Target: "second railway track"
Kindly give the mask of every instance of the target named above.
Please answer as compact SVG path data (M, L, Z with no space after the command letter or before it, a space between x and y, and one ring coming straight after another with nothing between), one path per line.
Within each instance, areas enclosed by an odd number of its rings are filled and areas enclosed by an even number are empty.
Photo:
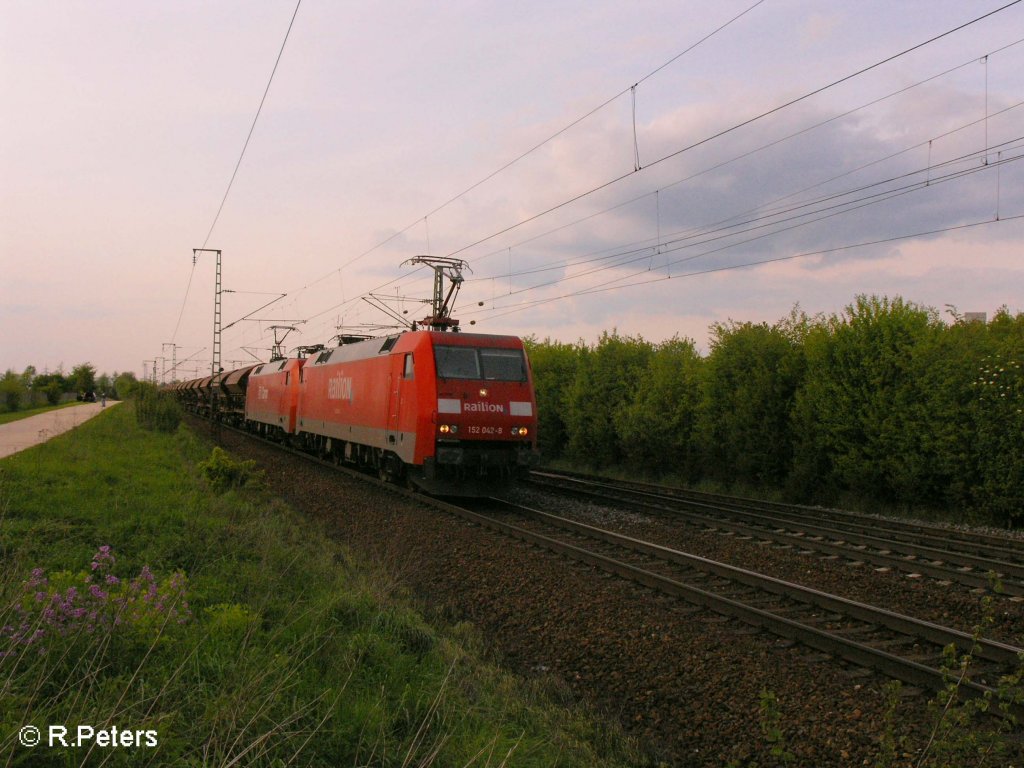
M468 521L619 576L656 591L746 623L847 662L929 690L943 690L950 682L950 670L943 668L945 646L953 645L959 654L970 654L972 661L958 687L961 697L990 698L993 712L1024 719L1024 707L1014 703L1000 705L998 685L1002 676L1013 672L1020 663L1024 649L991 640L746 570L496 499L488 500L489 510L470 509L389 485L376 479L292 449L283 448L295 456L363 480L460 517ZM509 519L516 515L518 525Z
M508 510L488 515L463 511L459 518L432 513L428 507L451 509L434 500L388 488L395 501L330 478L335 468L303 454L278 459L249 435L227 436L232 448L266 464L270 484L310 515L323 516L349 546L380 561L399 563L403 581L453 621L468 620L493 639L511 667L528 676L549 671L561 683L615 714L629 731L649 740L670 764L721 765L725 755L743 764L753 759L748 736L759 731L757 696L766 689L778 694L789 726L800 731L801 765L843 766L872 756L890 709L880 683L893 674L872 677L862 662L844 663L838 651L819 652L811 642L778 639L785 635L749 629L739 621L656 591L640 582L598 574L594 565L579 567L543 544L517 547L505 536L480 535L482 524L500 530L503 522L534 536L533 523ZM931 702L915 692L931 685L920 683L906 688L899 704L901 727L924 742L928 737ZM979 604L978 597L917 581L913 591L928 587L939 610L922 612L939 625ZM897 636L886 636L866 624L851 637L881 644L901 642ZM903 644L908 656L928 656L918 664L935 663L937 644ZM990 681L999 674L1000 662L973 667L974 682ZM838 622L839 611L819 608L820 620ZM376 479L359 474L360 486L384 488ZM562 543L593 551L593 539ZM648 558L637 555L640 569L659 571ZM977 722L978 728L1002 730L1006 723ZM733 537L721 538L723 553L738 544ZM1021 746L1015 737L1005 743L1016 756ZM346 496L342 506L334 496L336 481ZM872 583L869 572L856 567L852 572ZM876 603L871 591L853 597ZM889 645L888 653L903 656L903 649ZM1017 632L999 639L1016 644ZM650 539L645 526L635 537ZM767 554L776 548L753 547ZM909 606L889 604L897 612ZM958 598L945 604L943 595Z
M972 662L959 688L962 696L998 698L997 687L1002 676L1011 674L1019 663L1024 649L988 640L942 626L640 540L537 510L491 499L486 510L471 510L441 503L443 507L473 522L636 582L663 593L740 620L851 663L930 690L942 690L949 682L950 670L944 668L946 646L953 645L960 654L971 654ZM1006 710L1018 718L1024 713L1019 706L1007 704Z
M1024 596L1024 542L983 534L973 534L942 528L885 521L872 528L875 519L860 515L696 493L633 483L622 483L561 473L533 472L530 482L545 489L604 502L614 500L616 504L672 517L688 524L752 537L803 550L832 555L978 589L990 589L995 584L999 593L1019 599Z

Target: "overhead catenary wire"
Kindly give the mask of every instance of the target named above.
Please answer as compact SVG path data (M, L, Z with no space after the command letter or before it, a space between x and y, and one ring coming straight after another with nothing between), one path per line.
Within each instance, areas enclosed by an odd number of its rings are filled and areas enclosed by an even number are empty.
M750 123L800 102L827 89L851 79L874 69L922 47L954 33L1010 7L1019 4L1020 0L1014 1L983 15L966 22L897 53L884 58L879 61L858 70L835 81L828 85L820 87L812 91L773 108L756 117L744 121L704 139L681 149L675 151L664 157L647 164L646 169L682 153L688 151ZM976 61L978 57L972 57L969 61L964 62L918 82L897 90L887 95L871 101L855 109L846 111L826 120L790 135L769 143L760 148L744 153L737 158L720 163L705 171L690 176L675 183L681 183L703 173L725 165L767 147L774 146L788 139L793 138L814 128L845 116L855 111L875 104L884 99L903 93L916 86L947 74ZM631 176L634 172L630 172L585 193L557 205L531 217L453 252L449 255L460 254L472 247L518 227L528 222L532 221L591 194L599 189L602 189ZM323 311L311 316L312 319L351 303L354 299L336 304ZM376 291L386 286L391 285L405 278L399 276L371 290ZM1022 42L1018 40L988 53L992 54L1003 51ZM397 233L384 242L388 242L403 233ZM360 255L357 259L378 247L374 245L374 248ZM630 89L626 89L618 93L619 97ZM615 207L620 207L633 201L628 201ZM415 222L407 227L405 231L419 222ZM647 193L639 197L645 197L654 193ZM593 214L585 218L589 219L598 214ZM327 274L334 274L342 268ZM353 262L349 261L341 268ZM495 252L502 252L504 248ZM755 6L751 6L748 11Z
M654 245L661 247L700 237L709 237L723 232L727 234L738 227L772 219L823 203L836 200L874 188L925 174L924 182L914 182L910 187L926 186L945 180L942 176L934 179L930 176L931 171L984 156L988 149L972 151L934 166L930 162L923 168L913 170L856 187L822 196L786 207L765 208L849 175L856 171L848 171L795 193L781 197L752 209L703 226L669 234L668 238L679 238L664 240L659 233ZM645 253L652 248L649 239L588 254L581 258L514 272L510 276L518 277L603 261L632 253ZM484 281L500 275L498 274L476 278L467 278L467 283ZM1023 136L997 145L1004 148L1014 148L1010 143L1021 140ZM925 141L891 156L886 159L924 145ZM1024 106L1023 100L1003 111L1007 111ZM954 130L957 131L976 125L978 120ZM880 161L873 161L860 167L868 167ZM622 247L635 249L623 252ZM879 194L889 194L894 190L889 190ZM753 216L744 220L743 216Z
M769 213L733 223L729 226L720 226L722 222L685 233L669 233L669 239L681 234L686 236L677 239L659 240L660 253L666 254L771 227L776 229L736 243L731 243L712 250L672 261L668 265L676 265L824 220L933 186L958 179L977 172L987 170L985 166L976 165L944 175L930 177L930 171L965 163L978 158L998 148L1003 151L1020 148L1024 135L999 145L972 151L934 166L917 169L849 189L826 195L798 204L777 208ZM648 259L650 247L621 251L589 261L596 262L604 260L619 259L614 263L574 274L570 277L534 285L515 291L510 291L508 295L516 295L545 288L602 271L619 269L631 263ZM880 187L922 175L926 178L901 187L885 189L850 200L842 199ZM494 311L504 307L494 306L488 310L471 310L468 315L490 314L494 318L508 313ZM645 269L633 274L614 278L610 283L620 282L650 270ZM1020 160L1020 156L1003 158L996 168L998 174L1001 165ZM735 228L751 224L756 224L740 231ZM777 218L786 214L795 214L783 219ZM539 304L547 303L548 299L539 299ZM393 284L402 278L394 278L389 284ZM811 210L799 212L813 206L819 206ZM547 271L547 267L530 272ZM782 229L778 226L782 224L790 224ZM963 126L947 133L962 130ZM825 207L819 207L825 203L833 203ZM523 306L534 306L535 302ZM572 296L579 294L571 293L565 295ZM724 221L738 218L734 216Z
M751 261L740 264L727 265L674 275L659 275L630 284L592 287L554 297L548 297L510 308L503 307L506 311L493 313L490 318L501 317L549 303L575 297L648 285L658 282L681 279L760 266L773 263L795 260L906 240L915 239L1014 221L1024 221L1024 213L1000 219L992 218L941 228L899 235L851 244ZM645 270L640 274L650 274Z
M932 177L930 184L925 181L920 181L899 188L876 193L844 203L781 220L689 243L675 242L661 243L664 254L711 243L724 238L746 234L781 224L789 225L753 237L669 262L668 265L677 265L694 260L838 216L936 185L953 181L986 170L995 164L988 166L975 166L938 177ZM630 264L647 260L649 247L612 255L609 259L622 257L621 261L574 274L570 276L527 287L508 295L514 295L547 288L601 272L619 269ZM1024 159L1024 155L1017 155L999 160L999 166ZM632 274L614 278L608 282L618 282L651 270L644 269ZM985 150L979 150L971 153L967 158L974 159L983 156ZM801 218L821 213L817 218L806 221L796 221ZM924 171L918 170L907 176L920 175ZM1019 143L1010 148L1021 149L1024 145ZM1013 141L1024 142L1023 136ZM965 158L961 158L956 162L963 162Z
M508 169L612 103L628 92L635 91L636 86L646 81L721 32L762 4L766 0L758 0L722 24L642 77L633 85L620 91L616 94L500 167L486 176L407 225L334 269L309 282L300 288L288 292L295 294L307 289L338 273L343 269L405 234L422 222L428 227L428 218L439 212ZM312 320L355 301L360 297L353 297L307 318ZM369 292L378 291L402 278L397 278L374 288ZM429 227L426 235L429 243Z
M505 254L508 249L514 249L572 227L672 188L786 142L862 110L880 103L976 63L979 57L975 56L966 61L911 84L837 114L794 132L722 161L670 183L652 192L646 192L601 210L584 216L483 255L473 260L474 265L495 255ZM795 196L814 188L867 168L925 145L921 142L899 151L863 164L811 186L789 194L779 200ZM984 117L928 139L929 147L931 142L951 135L957 131L979 124ZM984 54L986 58L1024 43L1024 37ZM989 116L994 117L1019 106L1023 102L1019 102ZM481 276L481 280L491 278Z
M537 213L451 252L447 256L454 257L470 249L590 196L630 177L743 128L822 93L848 81L911 53L979 22L1020 3L1024 0L1013 0L1003 6L882 59L831 82L778 105L661 157L647 164L643 168L622 174Z
M663 281L667 279L700 275L803 257L919 236L926 236L961 229L960 225L911 234L873 240L852 245L806 252L777 258L764 259L733 266L715 267L673 275L661 275L655 271L656 277L631 283L627 281L652 272L648 268L612 278L604 283L551 297L543 297L533 301L510 305L496 305L484 310L469 310L465 316L486 315L490 319L506 316L513 312L540 306L564 299ZM836 206L811 213L823 214L810 221L798 221L783 228L755 235L749 238L668 262L665 267L679 265L808 225L933 186L994 168L999 172L999 166L1024 159L1024 154L1004 158L988 167L977 165L942 176L932 177L930 185L922 181L903 187L869 195L846 203L842 210L833 210ZM983 148L937 166L942 167L982 157L987 150ZM662 253L666 254L712 242L708 240L697 243L681 244L666 243ZM647 254L637 254L627 260L603 269L614 269L647 259ZM513 292L519 294L568 282L565 278ZM1003 145L1004 149L1019 149L1024 146L1024 136L1016 138L1016 144ZM746 234L761 228L761 226L731 234ZM1018 220L1021 216L1011 216L1003 221ZM920 175L924 171L918 170L906 176ZM851 194L857 190L850 190L837 196L843 196ZM587 275L583 273L574 275L572 279ZM836 196L829 196L820 200L826 201Z
M324 280L363 258L399 237L502 173L611 104L636 87L675 62L688 53L718 34L762 4L766 0L757 1L716 28L639 79L635 84L623 89L552 134L529 148L487 175L386 238L348 260L341 265L306 284L303 290Z
M910 52L918 49L923 46L947 36L981 20L989 17L1012 6L1019 4L1020 0L1015 0L1015 2L1008 3L990 12L965 23L916 45L901 52L893 55L844 77L828 85L824 86L795 99L780 105L767 112L738 124L737 124L702 141L676 151L647 165L649 167L657 162L661 162L696 147L704 143L750 123L765 116L776 112L823 91L824 90L838 84L864 73L893 60ZM484 239L471 244L457 251L451 252L454 254L460 253L465 250L485 241L504 233L515 227L507 228ZM347 304L354 300L349 298L348 302L344 302L337 304L310 317L309 319L320 317L329 312ZM402 276L383 284L386 285L392 285L398 281L406 279L407 276ZM557 206L559 208L577 200L583 196L577 196ZM545 213L555 210L555 207L533 217L529 221L538 218ZM613 181L603 185L599 188L604 188L617 180L613 180ZM340 271L337 269L332 271L327 275L332 275ZM391 237L387 242L402 233L395 233L397 234ZM409 227L419 223L420 218ZM627 174L619 179L620 180L631 174ZM345 264L351 264L353 260L351 260ZM466 192L470 191L469 188ZM362 257L358 256L357 259ZM373 290L379 290L379 288Z
M266 101L272 83L299 10L302 0L297 0L297 2L281 45L260 102L239 156L227 186L202 247L205 248L210 239L218 221L237 175L254 132L256 125Z
M226 188L204 241L201 250L206 248L223 210L254 132L255 128L267 99L269 91L280 62L300 7L302 0L297 0L296 5L290 20L258 107ZM195 269L194 260L182 305L171 339L175 340L187 301Z

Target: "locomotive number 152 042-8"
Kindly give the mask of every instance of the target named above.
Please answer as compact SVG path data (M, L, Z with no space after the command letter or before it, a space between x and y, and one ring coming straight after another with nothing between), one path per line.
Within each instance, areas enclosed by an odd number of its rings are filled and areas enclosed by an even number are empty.
M475 435L503 435L503 427L497 426L490 426L470 425L466 428L468 434Z

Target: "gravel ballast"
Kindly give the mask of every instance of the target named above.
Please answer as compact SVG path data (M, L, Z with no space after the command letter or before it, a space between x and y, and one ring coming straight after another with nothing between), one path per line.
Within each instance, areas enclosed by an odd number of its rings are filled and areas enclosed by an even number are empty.
M784 745L799 766L874 765L887 724L886 678L841 664L834 659L553 554L494 533L371 484L345 476L237 434L223 430L220 442L238 457L257 460L271 490L297 508L324 521L336 535L364 558L382 565L413 594L435 620L473 622L507 668L526 676L549 676L640 740L653 759L680 766L724 766L731 763L781 764L764 732L763 693L774 693ZM855 569L746 542L713 543L726 537L685 532L686 542L674 539L664 523L633 514L598 521L604 511L592 509L576 513L591 522L707 556L721 547L740 546L728 562L859 599L877 594L887 575L867 570L851 579ZM897 765L914 765L914 749L924 745L930 731L926 695L905 689L892 720L898 734L911 737ZM926 586L920 603L901 602L925 585L900 585L891 598L895 604L930 609L936 622L945 612L958 615L975 595L944 605ZM1017 619L1001 621L1002 632L1018 631ZM709 541L696 548L699 537Z

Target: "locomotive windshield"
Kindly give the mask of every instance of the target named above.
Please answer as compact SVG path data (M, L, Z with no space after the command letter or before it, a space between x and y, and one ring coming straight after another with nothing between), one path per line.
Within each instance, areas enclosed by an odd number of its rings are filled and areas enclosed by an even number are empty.
M438 377L446 378L526 382L526 365L523 350L513 349L481 348L458 346L438 346L434 349Z

